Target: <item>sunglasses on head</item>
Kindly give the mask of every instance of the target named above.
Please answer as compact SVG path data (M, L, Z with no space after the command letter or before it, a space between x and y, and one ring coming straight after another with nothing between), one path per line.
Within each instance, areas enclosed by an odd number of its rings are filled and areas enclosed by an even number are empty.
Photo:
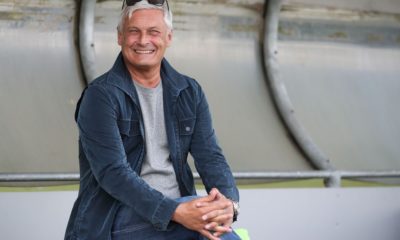
M167 6L169 10L168 1L166 0L147 0L148 3L156 6L163 6L164 2L167 2ZM123 4L123 8L122 6L123 9L125 5L128 6L132 6L139 2L143 1L141 0L124 0Z

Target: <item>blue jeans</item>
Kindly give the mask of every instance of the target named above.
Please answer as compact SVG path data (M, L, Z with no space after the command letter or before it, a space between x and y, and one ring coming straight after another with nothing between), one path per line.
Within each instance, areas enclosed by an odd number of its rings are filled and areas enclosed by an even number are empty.
M204 240L207 239L197 232L190 230L179 224L174 222L171 222L166 231L158 231L149 223L132 211L128 212L121 219L117 219L114 225L114 230L112 233L112 240L160 240ZM231 233L227 233L220 237L220 239L225 240L240 240L240 238L237 234L232 231ZM186 202L191 200L197 198L197 196L189 196L185 197L179 198L176 200L179 202ZM124 226L119 226L121 224Z

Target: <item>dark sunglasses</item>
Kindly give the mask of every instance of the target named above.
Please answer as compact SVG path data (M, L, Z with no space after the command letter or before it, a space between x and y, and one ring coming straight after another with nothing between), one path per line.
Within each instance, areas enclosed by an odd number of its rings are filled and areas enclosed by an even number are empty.
M156 6L163 6L164 2L167 2L167 8L169 9L168 1L166 0L147 0L148 3ZM141 0L124 0L122 8L124 8L125 4L127 6L132 6L139 2L143 1Z

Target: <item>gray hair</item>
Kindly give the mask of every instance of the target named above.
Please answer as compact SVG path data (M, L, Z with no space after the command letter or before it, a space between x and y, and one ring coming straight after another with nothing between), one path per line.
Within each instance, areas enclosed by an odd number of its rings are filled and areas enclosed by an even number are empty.
M118 32L122 32L122 27L125 21L126 17L131 18L132 15L134 11L141 9L158 9L163 11L164 15L164 20L169 30L173 30L172 17L172 13L170 9L167 6L166 0L163 5L164 6L158 6L151 4L148 3L147 0L143 0L139 2L138 2L132 6L127 6L123 7L123 9L121 13L119 22L117 28Z

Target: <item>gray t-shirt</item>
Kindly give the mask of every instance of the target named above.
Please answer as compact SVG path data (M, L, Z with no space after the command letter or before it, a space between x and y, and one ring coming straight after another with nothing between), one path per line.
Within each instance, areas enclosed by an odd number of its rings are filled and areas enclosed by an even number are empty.
M169 158L170 154L164 119L163 96L163 91L161 81L156 88L146 88L135 82L135 86L138 94L145 127L145 142L146 152L140 175L146 183L166 196L172 198L177 198L181 196L174 169L172 163Z

